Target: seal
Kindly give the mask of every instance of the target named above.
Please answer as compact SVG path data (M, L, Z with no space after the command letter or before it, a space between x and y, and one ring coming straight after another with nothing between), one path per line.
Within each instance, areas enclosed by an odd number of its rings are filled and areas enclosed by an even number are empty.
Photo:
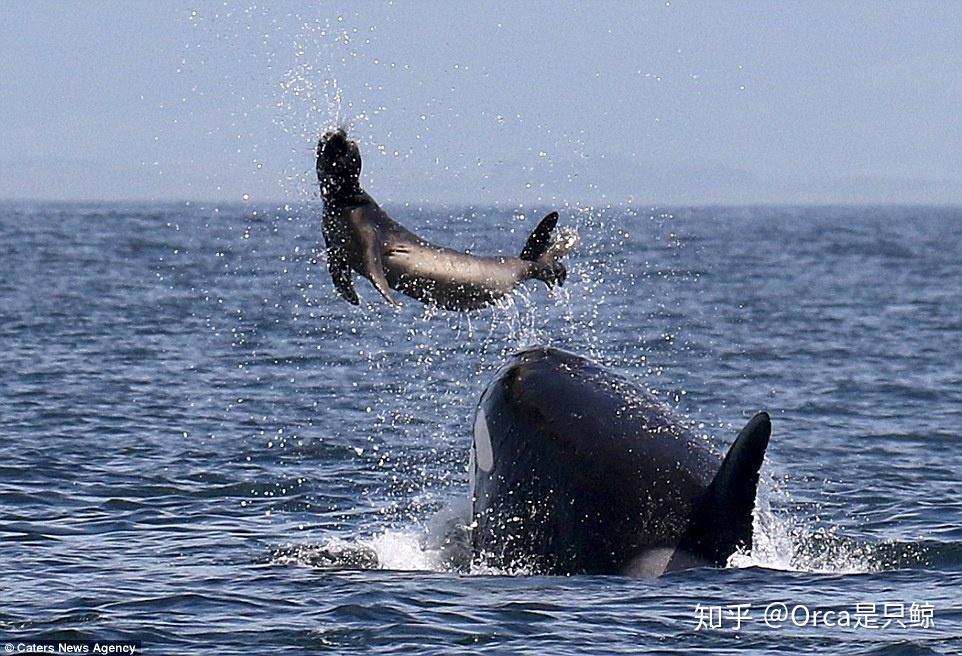
M398 305L391 292L395 290L427 304L451 310L471 311L493 304L526 280L538 279L550 286L563 285L567 274L560 259L572 250L577 240L572 232L551 238L559 218L556 212L549 213L533 230L519 256L477 256L436 245L422 239L393 219L360 187L361 159L358 145L339 129L326 133L318 142L316 170L324 202L323 232L327 248L328 267L334 286L342 298L355 305L360 302L352 281L354 271L367 279L389 304Z
M475 416L471 458L472 542L475 561L502 569L523 568L546 574L616 574L647 577L696 566L724 566L735 550L751 550L753 514L759 474L772 430L769 415L758 412L740 433L722 460L703 439L691 433L654 397L627 380L582 357L555 348L536 346L512 355L483 392Z

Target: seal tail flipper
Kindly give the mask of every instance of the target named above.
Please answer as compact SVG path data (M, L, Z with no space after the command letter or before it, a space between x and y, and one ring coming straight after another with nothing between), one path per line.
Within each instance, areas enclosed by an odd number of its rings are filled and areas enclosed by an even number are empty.
M567 275L567 271L560 259L572 251L577 242L577 235L572 231L564 231L552 236L559 217L558 212L553 212L545 216L529 237L519 257L523 260L532 262L531 275L551 286L563 284Z
M543 281L550 286L561 285L565 282L567 275L566 267L560 259L572 251L578 240L577 234L572 231L561 231L552 241L544 253L532 265L532 276Z
M558 212L551 212L540 221L538 225L528 238L519 256L521 260L534 261L539 260L548 250L551 243L551 235L558 222L559 216Z
M719 470L702 497L694 504L688 527L666 569L670 571L674 563L676 567L686 555L694 555L720 567L725 565L729 557L738 549L750 549L752 542L753 514L760 471L771 433L771 422L768 413L761 412L756 414L739 434L726 455Z

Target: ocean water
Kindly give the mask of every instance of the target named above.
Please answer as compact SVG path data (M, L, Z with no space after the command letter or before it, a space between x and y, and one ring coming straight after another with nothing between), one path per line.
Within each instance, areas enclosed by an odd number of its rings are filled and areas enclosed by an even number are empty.
M218 654L733 653L958 654L962 651L962 217L960 209L863 207L841 208L562 209L562 221L581 235L565 289L554 293L532 282L505 306L468 315L430 310L407 298L398 312L383 305L365 280L356 281L364 303L357 309L337 299L319 254L319 206L5 204L0 215L0 639L139 639L149 654L182 654L213 647ZM505 354L532 343L548 343L591 356L648 387L723 450L754 410L770 411L774 427L758 503L754 552L735 556L727 569L694 569L651 580L490 571L472 565L465 541L471 415L482 388ZM517 252L541 213L528 209L397 207L394 215L425 237L480 252Z

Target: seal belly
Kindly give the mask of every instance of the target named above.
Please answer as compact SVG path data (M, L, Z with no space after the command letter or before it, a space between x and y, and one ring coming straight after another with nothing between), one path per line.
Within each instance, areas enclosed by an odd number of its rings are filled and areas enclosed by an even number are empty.
M529 264L515 257L480 257L430 245L416 245L401 243L386 249L383 260L385 274L390 286L421 301L437 305L446 309L469 310L482 308L502 298L527 276Z

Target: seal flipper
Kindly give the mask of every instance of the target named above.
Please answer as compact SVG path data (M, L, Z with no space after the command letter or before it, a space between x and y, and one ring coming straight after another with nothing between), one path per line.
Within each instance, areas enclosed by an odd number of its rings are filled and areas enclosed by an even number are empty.
M740 548L751 548L753 513L759 475L771 433L771 422L768 413L760 412L754 416L739 434L726 455L718 472L701 498L694 504L688 527L665 571L683 568L684 558L694 555L720 567L725 565L730 555Z
M347 259L342 250L338 248L328 248L328 267L334 286L342 298L353 305L359 305L359 299L353 285L352 272Z
M357 233L360 244L360 250L362 274L369 279L374 287L388 303L396 307L400 305L393 297L383 269L381 250L376 231L365 225L361 225Z
M346 249L347 239L339 225L330 212L325 211L322 226L323 235L326 247L328 270L336 290L343 299L354 305L359 305L359 299L353 285L353 274Z
M542 257L547 251L551 243L551 236L559 218L558 212L551 212L540 221L538 225L528 238L524 247L519 256L520 260L535 261Z

